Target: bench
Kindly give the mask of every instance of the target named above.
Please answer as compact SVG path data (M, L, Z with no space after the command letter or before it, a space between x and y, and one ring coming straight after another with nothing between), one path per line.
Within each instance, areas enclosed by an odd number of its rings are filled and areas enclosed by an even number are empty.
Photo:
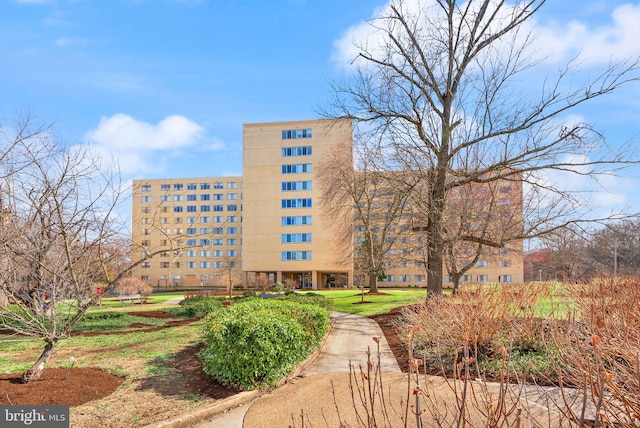
M146 297L142 297L141 294L135 294L131 295L122 295L118 296L118 299L122 304L124 307L125 303L130 303L135 304L136 302L141 304L145 303L147 299Z

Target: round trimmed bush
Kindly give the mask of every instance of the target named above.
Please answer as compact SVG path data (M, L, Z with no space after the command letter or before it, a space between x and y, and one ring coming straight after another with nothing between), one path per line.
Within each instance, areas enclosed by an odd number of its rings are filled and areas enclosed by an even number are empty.
M222 382L237 385L247 389L274 384L293 370L317 346L329 327L329 316L327 311L319 307L311 305L303 305L287 301L255 299L233 305L207 317L204 322L205 336L205 347L201 352L205 372Z

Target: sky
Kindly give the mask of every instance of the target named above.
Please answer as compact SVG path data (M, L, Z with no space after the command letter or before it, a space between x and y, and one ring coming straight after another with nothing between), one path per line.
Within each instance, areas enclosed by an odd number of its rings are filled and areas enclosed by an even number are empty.
M101 152L117 155L123 175L128 178L206 177L242 175L242 124L252 123L315 119L331 97L330 82L349 72L353 40L366 33L366 21L377 16L388 3L380 0L108 0L0 0L0 124L6 126L27 111L38 121L52 124L56 140L72 145L88 142ZM534 20L545 49L564 58L580 51L585 68L613 59L640 54L640 1L594 0L549 0ZM577 112L583 120L594 124L613 147L640 137L640 84L629 88ZM638 168L632 168L619 178L609 180L607 191L594 193L594 205L640 208L634 197L640 189Z

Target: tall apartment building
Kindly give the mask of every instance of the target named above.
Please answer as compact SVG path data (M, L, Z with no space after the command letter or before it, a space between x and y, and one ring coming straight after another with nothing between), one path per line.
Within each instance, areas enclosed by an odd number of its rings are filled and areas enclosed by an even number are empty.
M345 260L323 216L317 178L318 166L338 143L351 142L353 133L351 121L331 121L326 120L244 125L243 140L243 190L244 194L243 255L243 270L247 275L264 274L281 283L297 283L303 287L321 288L331 284L340 285L351 284L353 277L353 262Z
M353 244L359 239L356 226L353 238L347 245L338 243L323 209L317 173L328 152L341 143L352 143L352 125L350 121L311 120L290 122L250 124L243 126L243 173L241 177L135 180L133 184L132 237L135 245L131 259L135 261L153 254L134 271L134 275L158 288L205 285L223 286L229 283L250 285L256 281L279 282L313 288L366 284L361 273L354 272ZM462 282L506 282L521 283L523 279L522 244L518 243L484 256L462 278ZM425 264L415 257L389 258L381 287L426 286ZM506 199L521 199L521 189L513 188ZM410 240L419 244L420 236L408 236ZM449 286L447 276L443 285Z
M132 194L132 239L134 244L132 256L133 262L152 255L139 265L134 275L155 287L163 289L180 286L213 285L223 285L229 279L241 278L242 212L242 187L241 177L226 177L220 178L134 180Z

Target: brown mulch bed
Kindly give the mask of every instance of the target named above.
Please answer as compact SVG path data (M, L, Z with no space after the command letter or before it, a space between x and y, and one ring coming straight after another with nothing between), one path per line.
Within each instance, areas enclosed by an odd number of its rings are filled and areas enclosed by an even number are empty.
M63 405L76 406L111 394L125 379L95 368L78 367L71 370L64 368L55 368L45 369L40 379L26 384L20 383L21 373L17 373L0 375L0 405Z

